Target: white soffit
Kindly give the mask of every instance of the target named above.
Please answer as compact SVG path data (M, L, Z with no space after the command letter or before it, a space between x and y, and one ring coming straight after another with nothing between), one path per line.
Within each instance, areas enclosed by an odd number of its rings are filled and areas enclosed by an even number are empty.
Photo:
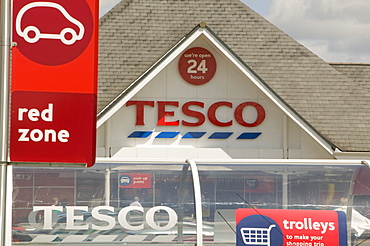
M139 91L157 75L163 69L179 55L194 41L202 34L206 37L245 75L274 103L288 116L321 146L329 153L333 156L334 152L331 145L326 141L315 131L309 126L287 105L274 93L271 90L259 77L255 75L248 66L244 63L208 28L197 27L189 36L185 37L181 40L149 69L144 73L127 88L102 111L97 123L97 129L102 125L116 112Z

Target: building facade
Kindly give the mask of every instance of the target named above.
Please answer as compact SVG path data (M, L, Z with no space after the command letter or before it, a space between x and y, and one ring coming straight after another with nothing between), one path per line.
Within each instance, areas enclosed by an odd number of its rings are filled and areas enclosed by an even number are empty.
M253 245L237 229L241 220L234 215L239 208L259 215L267 209L273 211L296 211L297 216L306 211L313 217L317 213L344 210L346 225L353 230L338 230L339 245L350 244L367 237L369 186L369 115L366 75L367 64L328 64L237 0L177 1L123 0L101 19L100 34L99 93L97 141L97 161L94 167L86 169L76 168L13 167L13 244L61 245L158 244L188 244ZM304 239L283 235L284 246L304 243ZM311 240L310 244L334 241L334 236L325 234ZM360 222L353 219L352 207L361 215ZM361 76L354 68L364 71Z

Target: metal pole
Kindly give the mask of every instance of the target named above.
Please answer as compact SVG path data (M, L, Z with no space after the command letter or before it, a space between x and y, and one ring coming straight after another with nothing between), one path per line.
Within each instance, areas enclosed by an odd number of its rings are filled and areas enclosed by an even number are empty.
M111 189L110 184L110 175L111 173L109 168L106 168L105 177L105 206L110 206L110 187Z
M196 234L197 232L196 239L196 246L203 246L203 231L202 224L203 226L202 207L202 200L200 182L199 175L196 162L189 159L185 161L190 165L192 174L194 193L195 210L196 222Z
M187 172L188 174L189 165L183 165L182 173L181 174L179 191L178 196L178 237L177 242L179 243L183 243L183 229L184 211L184 206L185 198L184 193L186 188Z
M288 178L288 174L286 173L282 173L282 207L283 209L287 209L288 207L288 181L289 183Z
M8 172L8 139L9 117L9 91L10 57L11 41L10 37L11 33L11 0L1 0L0 15L1 20L0 25L0 43L1 47L0 54L0 160L1 164L0 183L0 245L11 245L11 211L7 212L8 205L10 204L8 200L9 196L8 183L11 182L11 178Z
M0 83L1 83L0 88L0 128L0 161L6 163L8 160L8 138L9 104L9 84L10 62L10 55L11 43L10 39L11 21L11 7L10 0L1 0L1 10L0 37L1 49L0 56L1 54L0 67L0 74L1 78Z

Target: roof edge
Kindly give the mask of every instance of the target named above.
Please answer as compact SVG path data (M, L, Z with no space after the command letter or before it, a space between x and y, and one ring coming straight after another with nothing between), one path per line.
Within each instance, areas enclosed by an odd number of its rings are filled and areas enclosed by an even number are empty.
M107 119L107 115L111 115L117 110L113 110L121 100L126 97L129 93L133 91L137 88L141 81L147 78L152 72L159 67L161 63L175 53L178 48L186 43L187 43L188 38L195 34L199 30L203 24L203 22L200 23L186 35L159 59L140 76L134 81L123 91L114 99L97 114L98 122L97 127L103 124Z

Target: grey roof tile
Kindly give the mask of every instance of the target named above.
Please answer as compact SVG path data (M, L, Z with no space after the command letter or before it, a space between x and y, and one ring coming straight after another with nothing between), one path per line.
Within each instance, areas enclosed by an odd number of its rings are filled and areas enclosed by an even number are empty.
M356 80L351 76L344 76L343 71L328 64L238 0L123 0L100 19L99 89L98 102L99 112L106 106L198 24L203 21L248 65L288 104L315 129L340 149L347 151L370 151L370 133L369 128L370 116L368 91L370 82Z
M370 93L370 63L330 63L330 65L349 78L350 78L355 81L355 82L369 93Z

